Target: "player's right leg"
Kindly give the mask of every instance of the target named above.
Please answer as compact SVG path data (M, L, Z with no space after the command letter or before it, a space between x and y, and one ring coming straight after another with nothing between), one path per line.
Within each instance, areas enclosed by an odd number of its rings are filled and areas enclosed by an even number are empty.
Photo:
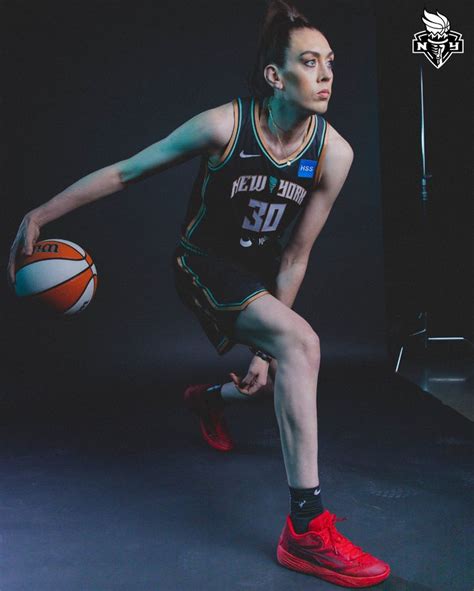
M250 303L237 317L234 329L234 339L241 343L258 347L277 359L278 367L274 389L274 402L276 415L280 430L282 448L289 485L296 488L316 487L319 483L318 465L316 394L320 355L319 338L307 321L272 295L266 294Z
M389 576L390 568L386 563L365 552L341 534L335 527L336 516L327 510L310 512L310 521L301 529L295 527L294 512L299 519L298 502L295 510L294 497L307 499L308 505L316 506L310 495L317 495L319 486L316 394L320 360L319 338L310 325L299 315L269 293L253 301L238 315L234 329L234 337L237 342L257 347L273 356L277 361L274 388L274 402L288 482L292 497L292 514L288 516L278 542L277 555L279 563L288 568L309 574L346 587L365 587L377 584Z

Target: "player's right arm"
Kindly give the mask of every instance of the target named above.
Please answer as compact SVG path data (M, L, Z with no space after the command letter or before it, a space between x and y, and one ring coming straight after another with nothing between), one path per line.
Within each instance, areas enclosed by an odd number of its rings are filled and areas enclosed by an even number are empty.
M181 163L195 156L205 154L209 155L220 154L225 148L231 136L233 127L233 110L232 101L218 107L202 112L187 121L164 138L126 159L93 172L83 177L43 204L27 213L23 218L11 247L8 268L8 279L13 286L15 278L15 262L17 254L21 251L27 255L32 253L33 245L38 239L42 226L84 205L121 190L133 183Z

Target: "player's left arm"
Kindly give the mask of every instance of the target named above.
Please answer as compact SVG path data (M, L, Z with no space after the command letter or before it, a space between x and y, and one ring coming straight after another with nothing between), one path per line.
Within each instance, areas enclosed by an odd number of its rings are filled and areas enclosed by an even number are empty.
M353 161L354 153L349 143L331 127L331 139L327 142L320 183L307 197L309 201L294 228L289 240L282 253L280 266L276 281L275 296L288 306L292 306L304 277L312 248L326 222L334 203L344 184Z

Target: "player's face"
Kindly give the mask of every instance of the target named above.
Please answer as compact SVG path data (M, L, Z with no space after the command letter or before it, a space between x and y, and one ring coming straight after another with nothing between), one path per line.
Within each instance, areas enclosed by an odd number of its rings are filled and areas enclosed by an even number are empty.
M326 113L331 95L333 78L332 63L334 59L334 55L328 41L320 32L313 29L305 28L293 30L290 36L290 43L287 50L285 66L281 71L281 75L284 86L283 91L287 100L313 113ZM321 93L324 89L328 93Z

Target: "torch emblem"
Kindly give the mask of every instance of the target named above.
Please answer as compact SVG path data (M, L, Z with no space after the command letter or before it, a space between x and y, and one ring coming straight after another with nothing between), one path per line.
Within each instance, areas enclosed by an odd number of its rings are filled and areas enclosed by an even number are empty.
M436 12L436 14L430 13L425 9L424 14L421 19L425 25L426 30L415 33L412 42L412 53L423 53L432 64L438 69L443 66L453 53L464 53L464 41L461 34L450 29L450 24L446 16Z

